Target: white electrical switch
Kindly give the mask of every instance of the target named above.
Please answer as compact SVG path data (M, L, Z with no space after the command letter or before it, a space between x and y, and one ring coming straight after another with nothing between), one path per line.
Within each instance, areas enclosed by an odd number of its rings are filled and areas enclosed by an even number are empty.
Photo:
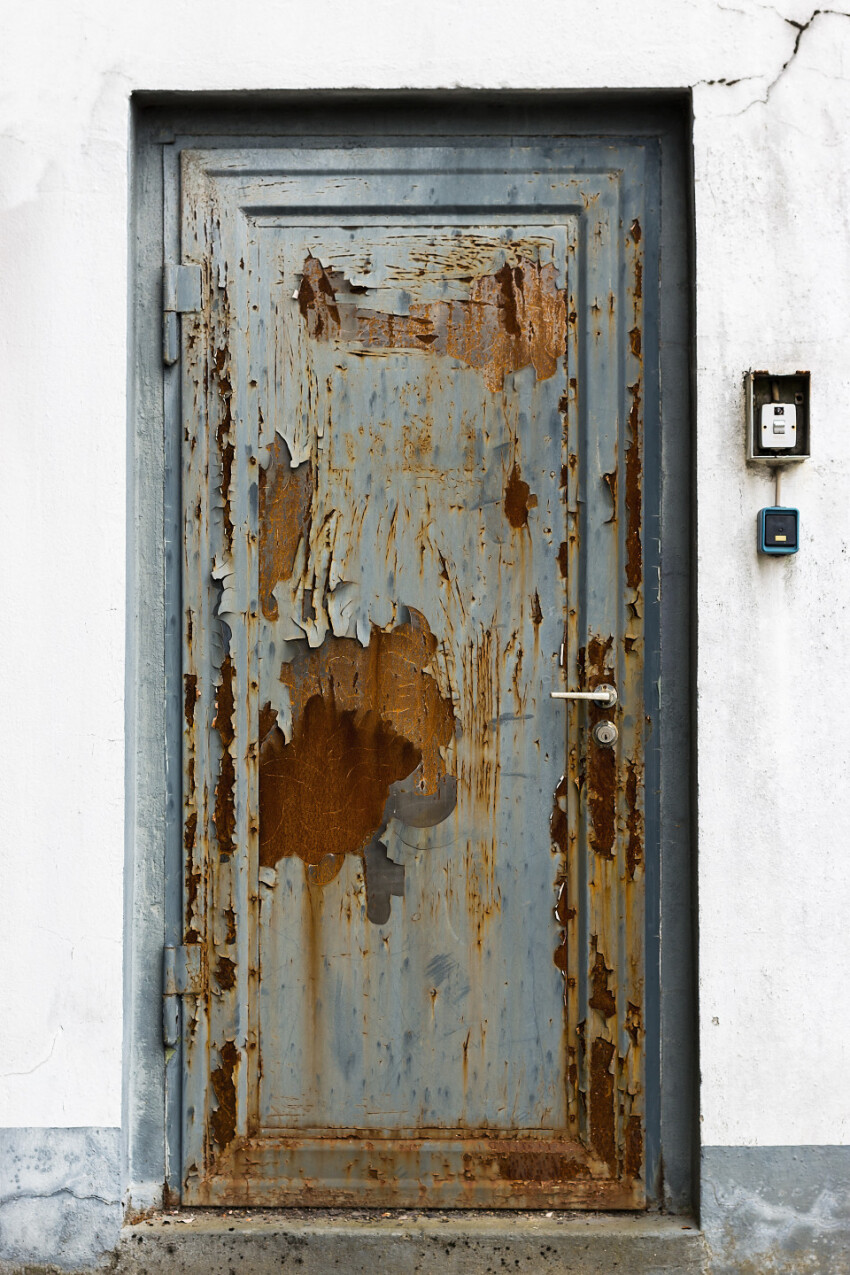
M761 406L761 447L772 450L793 448L796 444L797 438L796 405L788 403L771 403Z

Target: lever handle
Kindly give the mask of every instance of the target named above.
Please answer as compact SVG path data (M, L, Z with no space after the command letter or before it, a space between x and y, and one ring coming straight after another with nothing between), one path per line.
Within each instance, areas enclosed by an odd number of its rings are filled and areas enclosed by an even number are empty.
M592 691L560 691L550 692L551 698L570 700L582 700L593 701L604 706L611 707L617 703L618 698L616 689L611 684L601 684Z

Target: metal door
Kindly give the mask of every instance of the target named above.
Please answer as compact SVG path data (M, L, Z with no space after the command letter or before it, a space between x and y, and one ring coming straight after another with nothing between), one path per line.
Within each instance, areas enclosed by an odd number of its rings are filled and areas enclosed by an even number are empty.
M199 311L182 319L185 748L184 752L185 942L193 975L184 1011L183 1195L186 1203L642 1207L643 1203L643 797L645 609L642 592L642 430L656 347L651 293L653 160L650 143L400 144L184 151L181 202L182 261L200 281ZM552 699L551 691L615 686L617 705ZM605 720L617 729L613 745L593 732Z

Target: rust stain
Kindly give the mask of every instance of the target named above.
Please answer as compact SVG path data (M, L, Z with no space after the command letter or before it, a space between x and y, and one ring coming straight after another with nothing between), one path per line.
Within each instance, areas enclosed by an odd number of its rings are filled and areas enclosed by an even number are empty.
M564 290L557 288L557 267L522 258L519 263L472 279L468 300L413 303L407 316L361 308L337 295L344 285L342 275L325 269L315 257L306 257L297 300L309 336L319 340L346 339L374 349L420 351L452 357L482 372L488 390L501 391L505 375L533 365L539 381L554 376L564 349L566 318Z
M617 803L617 758L615 749L591 745L587 762L587 799L591 825L590 834L591 847L601 856L610 859L614 857L616 807ZM586 664L588 687L593 687L603 682L613 682L614 678L611 656L614 637L603 639L595 635L588 643L583 661L580 654L580 663ZM593 709L592 713L600 714L602 710Z
M233 682L234 671L230 655L222 663L221 680L216 692L216 713L213 726L219 733L222 744L222 754L218 779L215 791L215 802L213 819L220 853L224 855L231 854L235 848L235 769L230 747L236 737L233 722L234 701Z
M529 510L537 506L537 497L531 492L528 484L522 480L519 464L514 463L505 489L504 508L507 519L512 528L521 529L527 525Z
M282 857L296 855L305 863L308 884L325 885L337 877L347 853L362 857L368 920L379 925L389 920L392 895L403 895L404 866L391 861L381 838L390 817L417 827L437 826L455 808L457 784L440 752L452 741L455 725L451 699L443 696L428 666L438 646L422 613L408 608L409 619L387 632L374 628L367 648L352 638L328 637L319 649L302 651L291 663L283 663L279 677L289 692L293 725L288 743L269 704L262 710L259 789L261 866L274 866Z
M231 905L224 912L224 916L226 927L225 942L228 946L233 945L236 941L236 920L235 911Z
M595 1038L591 1046L589 1111L590 1141L595 1151L614 1175L616 1168L615 1114L614 1103L614 1077L610 1069L615 1052L614 1044L603 1038Z
M236 982L236 965L234 961L226 957L219 957L216 965L215 976L220 988L225 991L232 990Z
M639 220L634 218L630 228L630 233L633 240L636 244L640 242L642 236L642 232Z
M193 725L195 708L198 697L197 684L197 676L194 674L184 674L184 681L185 694L184 703L184 713L187 726L191 729Z
M635 301L642 300L642 277L643 269L641 261L635 261L635 279L633 295Z
M311 695L300 711L291 741L287 744L278 726L273 727L262 742L260 757L260 864L273 867L284 856L297 855L308 865L318 866L329 852L340 855L363 850L381 825L391 785L413 773L421 759L421 751L371 708L359 713L339 706L332 690L327 700L320 694Z
M626 827L627 831L626 860L627 869L630 880L634 880L636 871L643 859L643 850L641 830L641 815L638 802L638 770L634 761L629 760L627 764L626 787L626 804L627 808Z
M636 1115L631 1115L626 1122L624 1156L624 1172L627 1177L636 1178L640 1176L642 1165L643 1146L642 1127L640 1116Z
M562 541L559 548L557 558L560 574L563 579L567 579L568 569L568 546L566 541Z
M228 351L225 346L215 352L215 368L218 392L222 407L222 413L216 435L221 467L221 481L220 488L223 504L223 527L228 549L232 552L233 533L234 529L232 519L230 493L232 470L235 452L233 443L229 438L232 425L232 385L228 368Z
M591 1177L590 1167L574 1157L543 1151L532 1151L518 1150L501 1154L495 1158L499 1176L504 1179L514 1181L566 1181Z
M613 748L593 746L589 758L587 779L588 803L592 827L591 842L594 851L604 858L614 859L616 790L616 755Z
M454 715L451 699L442 695L433 675L426 670L437 650L437 642L423 614L409 607L410 620L386 632L375 628L365 649L356 639L328 637L321 647L282 665L280 679L289 691L294 725L298 720L308 699L317 694L328 700L332 697L339 711L352 711L358 716L374 713L398 736L408 740L421 755L422 777L420 792L424 795L435 795L447 770L440 753L454 737Z
M606 966L604 955L598 950L596 934L592 938L592 946L595 953L594 963L590 971L591 995L589 999L590 1006L601 1012L606 1019L612 1017L616 1012L616 999L609 987L609 978L613 971Z
M538 591L536 589L531 598L531 615L532 623L536 626L542 623L543 615Z
M300 312L307 326L308 335L316 339L330 339L339 335L340 323L340 313L336 300L334 283L338 277L326 271L318 259L309 254L304 264L297 298Z
M637 1046L639 1043L640 1032L642 1031L642 1016L640 1007L629 1000L627 1003L627 1009L625 1019L625 1027L634 1045Z
M629 331L629 339L631 352L634 356L639 358L641 354L641 346L642 342L641 335L641 331L639 327L635 327Z
M640 442L640 383L628 387L632 398L629 420L631 440L626 452L626 485L625 502L627 517L626 550L626 580L630 588L639 588L642 580L642 555L641 532L642 498L642 472Z
M233 1041L226 1041L220 1052L221 1065L211 1073L211 1083L218 1107L210 1114L210 1125L212 1136L219 1147L224 1148L231 1142L235 1134L236 1122L236 1087L234 1074L239 1061L239 1054Z
M278 606L273 594L275 586L291 577L299 544L309 540L314 479L313 464L308 460L293 469L290 463L291 457L285 440L277 433L271 446L268 465L259 473L259 590L262 612L267 620L278 619Z
M562 853L566 853L568 842L568 825L566 813L561 809L559 805L555 804L550 819L550 834L552 842Z

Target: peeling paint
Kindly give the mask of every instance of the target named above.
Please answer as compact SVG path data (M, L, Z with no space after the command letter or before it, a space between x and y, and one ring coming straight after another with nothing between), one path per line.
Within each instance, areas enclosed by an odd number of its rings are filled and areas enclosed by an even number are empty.
M482 372L487 389L494 392L501 390L505 375L533 365L539 381L554 376L563 351L566 325L564 291L558 288L556 267L524 259L513 267L507 263L494 273L481 276L471 281L468 301L412 303L408 315L368 310L336 296L345 284L339 274L325 269L312 254L305 260L298 295L299 308L310 336L317 340L346 340L359 343L370 349L405 350L453 357Z

